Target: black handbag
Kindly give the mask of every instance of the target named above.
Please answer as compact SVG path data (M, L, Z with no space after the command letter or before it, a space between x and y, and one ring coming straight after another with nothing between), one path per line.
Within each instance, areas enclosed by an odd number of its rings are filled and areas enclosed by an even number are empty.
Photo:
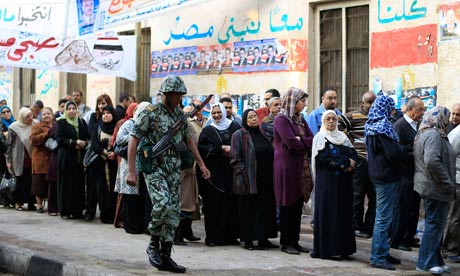
M4 193L13 192L16 188L16 177L8 172L8 169L4 174L2 179L0 183L0 192Z
M114 148L114 152L118 155L127 160L128 158L127 153L128 155L128 144L124 145L120 145L116 143L115 142Z
M46 146L49 150L54 151L58 146L56 139L55 139L51 137L49 137L45 143L45 148Z
M99 156L100 155L93 151L90 144L88 144L86 148L86 151L83 159L83 163L84 167L88 167L92 165L94 162Z

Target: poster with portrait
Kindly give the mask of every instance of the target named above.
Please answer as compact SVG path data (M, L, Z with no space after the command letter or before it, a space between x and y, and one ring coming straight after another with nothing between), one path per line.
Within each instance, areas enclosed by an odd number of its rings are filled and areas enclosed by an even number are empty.
M229 43L225 44L219 45L220 53L220 62L221 68L220 73L228 73L233 72L233 56L234 50L233 43Z
M264 39L265 40L246 41L234 43L234 72L246 72L269 71L281 71L290 69L287 62L289 52L288 49L288 40Z
M159 51L152 51L152 65L151 78L161 78L166 76L170 74L181 75L193 75L197 73L197 65L196 58L197 46L192 46L190 47L186 47L170 49L165 50L161 52Z
M210 60L210 56L209 51L210 47L208 46L198 46L197 49L197 55L196 59L197 65L197 74L200 75L208 74L208 65Z
M161 66L163 65L162 60L162 55L161 51L152 51L151 58L151 78L159 77L157 75L159 74Z
M439 5L439 25L440 41L444 41L456 39L460 39L460 1L456 1L454 2L444 3Z
M78 23L79 29L79 34L82 35L93 33L94 26L96 17L99 7L99 0L77 0Z

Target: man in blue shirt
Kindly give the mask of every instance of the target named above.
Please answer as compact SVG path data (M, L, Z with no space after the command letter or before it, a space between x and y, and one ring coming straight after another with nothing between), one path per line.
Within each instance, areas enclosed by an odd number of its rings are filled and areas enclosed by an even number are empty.
M334 89L329 87L324 90L321 94L321 100L322 102L320 106L312 111L308 117L307 120L308 125L313 134L316 135L321 127L322 122L321 121L322 114L327 110L335 110L336 116L342 115L340 111L336 109L337 103L337 93Z

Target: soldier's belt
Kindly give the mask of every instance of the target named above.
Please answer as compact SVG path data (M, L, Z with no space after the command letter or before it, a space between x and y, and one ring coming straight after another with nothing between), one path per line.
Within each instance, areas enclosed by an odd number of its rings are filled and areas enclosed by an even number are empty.
M163 155L173 155L177 156L179 152L182 152L187 150L187 146L186 148L185 145L182 144L183 147L174 147L170 148L163 152L161 156L158 157L160 157ZM151 147L149 148L143 148L141 152L144 158L153 158L153 152Z

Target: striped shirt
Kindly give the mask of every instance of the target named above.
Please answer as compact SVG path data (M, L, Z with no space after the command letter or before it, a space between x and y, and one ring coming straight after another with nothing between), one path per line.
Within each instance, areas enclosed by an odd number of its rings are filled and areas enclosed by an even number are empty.
M364 139L364 134L365 124L368 118L367 114L365 115L361 109L356 111L352 111L345 114L339 115L339 129L345 133L346 133L356 150L360 158L367 159L367 154L366 145Z

